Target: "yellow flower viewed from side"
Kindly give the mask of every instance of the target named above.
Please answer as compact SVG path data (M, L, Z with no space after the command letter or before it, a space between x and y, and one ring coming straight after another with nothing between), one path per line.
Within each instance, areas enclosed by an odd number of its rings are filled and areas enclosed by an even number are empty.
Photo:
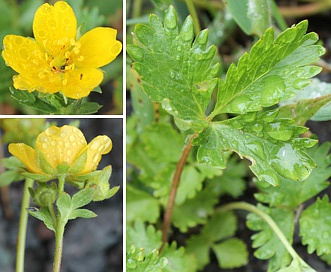
M33 25L33 31L35 39L14 35L6 35L3 41L4 50L2 51L2 55L7 65L18 73L13 79L15 88L21 90L26 90L29 92L37 91L50 94L61 92L67 97L75 99L79 99L88 96L90 92L102 82L103 78L103 73L99 68L113 61L122 49L122 43L116 40L117 30L107 27L99 27L92 29L76 40L77 24L75 15L71 7L65 1L58 1L53 6L46 3L39 7L35 14Z
M52 126L37 136L35 149L23 143L11 143L8 148L10 153L19 159L26 167L29 172L35 174L48 174L53 176L62 173L58 173L58 166L68 165L67 174L78 175L88 174L96 169L101 159L101 156L110 152L112 148L112 142L110 138L104 135L95 137L88 145L82 132L76 127L66 125L61 127Z

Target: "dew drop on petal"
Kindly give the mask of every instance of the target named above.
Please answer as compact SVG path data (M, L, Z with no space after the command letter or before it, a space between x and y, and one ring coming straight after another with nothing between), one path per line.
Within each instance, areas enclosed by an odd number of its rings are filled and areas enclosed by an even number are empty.
M42 146L45 150L48 146L46 143L43 143Z
M99 155L97 154L95 154L92 160L93 160L94 163L97 163L99 160Z
M75 136L74 135L70 135L69 140L72 142L76 141L75 140Z
M64 2L61 1L56 3L58 4L56 5L59 9L60 11L64 11L68 8L68 4Z
M70 156L72 155L72 149L71 151L70 149L66 151L67 155Z
M14 39L14 41L17 46L21 46L23 43L23 37L19 36L16 36Z
M101 145L100 141L94 140L96 141L93 141L90 147L92 150L97 150L100 145Z
M45 132L46 135L48 136L52 136L55 132L55 130L51 127L52 128L48 128Z
M52 141L51 144L51 146L55 147L56 145L56 141Z

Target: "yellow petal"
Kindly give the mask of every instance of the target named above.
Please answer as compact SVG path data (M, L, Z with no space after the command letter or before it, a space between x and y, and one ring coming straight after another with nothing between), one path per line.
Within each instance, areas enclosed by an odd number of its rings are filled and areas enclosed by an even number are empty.
M2 51L2 55L7 65L8 65L17 72L20 73L36 76L38 77L39 72L41 71L41 67L47 65L46 61L44 58L44 53L34 39L24 37L15 35L6 35L3 41L4 50Z
M103 27L97 27L84 34L78 41L81 45L79 53L74 61L77 66L82 67L88 67L97 68L105 65L109 63L115 59L117 55L121 52L122 46L121 42L117 41L116 38L117 30L111 28Z
M85 138L83 134L78 128L71 126L64 125L66 126L60 127L52 126L46 130L37 137L36 144L36 149L40 150L54 169L59 165L63 163L67 163L70 167L74 161L77 156L87 145Z
M60 88L63 94L70 98L77 99L88 96L90 92L102 82L103 78L103 73L99 69L91 68L76 68L78 69L71 70L65 73L66 80L65 83L67 83Z
M18 158L26 167L31 173L41 174L42 172L37 163L36 153L34 149L27 145L22 143L10 143L8 147L9 152L14 156Z
M44 49L52 55L57 55L59 51L66 51L71 45L71 41L75 39L77 27L77 23L75 15L72 9L66 2L62 1L57 1L54 6L48 4L44 4L37 9L34 19L33 24L33 32L36 40Z
M101 156L110 152L112 148L112 142L110 138L104 135L100 136L98 136L91 141L88 145L87 148L87 161L85 166L81 173L82 174L88 173L95 170L97 167L101 159Z

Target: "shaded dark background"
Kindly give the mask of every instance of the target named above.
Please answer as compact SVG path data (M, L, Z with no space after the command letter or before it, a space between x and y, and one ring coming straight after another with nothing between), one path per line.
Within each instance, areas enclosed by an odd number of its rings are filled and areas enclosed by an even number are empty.
M97 135L108 135L114 144L111 152L103 156L98 168L101 169L110 164L113 170L109 181L112 187L121 186L120 190L110 199L99 202L93 202L86 207L99 215L95 218L70 220L65 228L62 267L61 272L116 272L123 271L123 156L123 120L119 118L114 119L99 118L95 119L79 119L80 123L79 127L84 134L88 143ZM0 272L14 272L16 245L16 240L23 187L23 182L17 182L10 185L8 192L5 196L9 199L9 208L12 212L11 218L5 217L3 202L0 207ZM29 216L26 246L25 272L47 272L52 270L54 243L54 234L44 226L41 221ZM46 119L50 121L56 121L58 127L78 119L63 118L64 119ZM65 188L68 193L75 190L69 186ZM4 152L9 157L7 146L3 146Z

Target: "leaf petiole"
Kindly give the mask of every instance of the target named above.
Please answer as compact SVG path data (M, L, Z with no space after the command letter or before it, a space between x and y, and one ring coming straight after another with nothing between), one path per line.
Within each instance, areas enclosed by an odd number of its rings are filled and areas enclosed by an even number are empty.
M293 260L295 260L299 261L299 263L303 264L309 267L309 265L304 262L296 252L288 241L284 234L283 233L275 222L270 216L259 209L255 206L251 204L243 202L233 202L220 207L218 210L223 212L231 210L237 210L235 209L245 210L254 213L262 218L270 227L280 240L291 256L292 256Z

